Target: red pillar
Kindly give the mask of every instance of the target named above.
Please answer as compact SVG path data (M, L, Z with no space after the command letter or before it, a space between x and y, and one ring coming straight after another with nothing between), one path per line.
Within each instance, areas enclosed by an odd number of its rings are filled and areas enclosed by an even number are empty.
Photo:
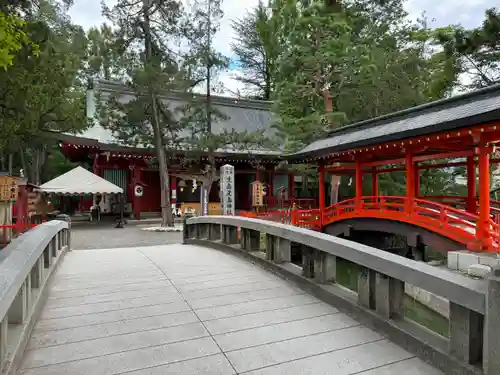
M355 200L355 204L358 209L361 208L362 198L363 194L362 187L362 166L360 161L356 161L355 184L356 193Z
M141 203L142 197L139 197L135 196L135 186L138 185L141 180L141 170L139 166L137 165L133 165L132 167L131 165L132 177L132 187L131 192L132 196L132 200L134 215L137 220L140 220L141 208Z
M405 159L406 177L406 213L411 214L415 196L415 165L413 161L412 153L407 150Z
M268 189L268 196L270 197L274 196L274 170L270 169L268 174L269 178Z
M476 194L477 196L476 187L476 168L474 158L474 156L468 156L467 159L467 186L468 190L467 205L467 212L475 214L477 213L476 200Z
M320 164L319 171L319 200L320 220L320 224L322 228L323 226L323 215L325 208L325 175L324 166Z
M478 163L479 165L479 219L476 230L476 235L480 241L483 249L489 249L492 245L492 240L489 232L490 224L490 190L489 155L490 151L486 144L480 144L479 149Z
M289 174L289 198L292 203L294 199L294 179L295 175L292 173L293 174Z
M415 163L413 167L414 169L414 198L419 198L420 196L420 170L418 167L418 163Z
M372 170L372 196L377 197L379 196L378 181L378 176L377 171L375 167L373 167Z

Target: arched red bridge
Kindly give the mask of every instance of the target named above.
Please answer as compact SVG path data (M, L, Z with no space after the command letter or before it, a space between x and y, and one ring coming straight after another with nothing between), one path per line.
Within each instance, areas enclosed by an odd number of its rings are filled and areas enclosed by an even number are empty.
M500 161L496 156L495 147L500 141L500 85L431 103L342 128L332 133L329 138L314 142L299 152L288 156L288 163L317 164L319 176L319 190L318 209L303 209L299 207L274 214L296 225L322 231L331 225L342 221L364 219L383 220L410 226L436 234L456 243L458 247L479 251L499 252L500 236L500 203L490 199L492 167ZM467 189L467 196L426 196L422 191L420 181L422 171L431 169L464 167L467 174L466 181L460 182ZM356 196L328 206L325 182L327 175L339 176L351 174ZM401 196L386 196L380 193L379 175L392 172L404 173L405 194ZM371 189L366 187L369 178Z

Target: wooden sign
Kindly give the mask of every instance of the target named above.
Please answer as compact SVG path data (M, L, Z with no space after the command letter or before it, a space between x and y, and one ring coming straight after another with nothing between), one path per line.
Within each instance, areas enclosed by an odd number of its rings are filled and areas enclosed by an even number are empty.
M0 176L0 201L7 201L11 202L17 200L18 196L18 191L17 178L10 176Z
M262 182L258 181L256 181L252 183L252 206L257 207L263 206L263 186Z

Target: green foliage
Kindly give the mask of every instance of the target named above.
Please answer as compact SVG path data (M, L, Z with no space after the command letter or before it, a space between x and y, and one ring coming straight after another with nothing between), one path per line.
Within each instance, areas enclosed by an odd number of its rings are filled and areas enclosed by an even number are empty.
M29 45L31 43L24 29L25 21L13 14L6 14L0 11L0 68L6 69L9 66L11 66L16 53L23 48L24 45Z
M462 88L466 90L481 88L500 82L500 12L495 8L486 10L484 22L480 27L468 30L459 25L440 29L436 34L436 38L444 48L445 54L460 61L461 72L466 73L467 77Z
M0 71L0 125L2 129L2 136L0 140L0 148L3 154L14 154L14 170L22 169L34 184L40 182L44 162L53 150L50 140L43 138L43 134L48 131L57 132L77 132L86 128L88 124L85 114L85 89L82 85L81 74L86 51L86 39L82 29L72 24L67 15L67 8L54 1L40 1L35 10L26 11L25 28L26 36L32 43L25 43L13 58L11 67L4 71Z
M260 0L258 6L250 12L247 12L243 18L236 20L232 22L232 27L237 36L231 46L238 59L243 74L235 78L245 85L245 94L255 99L271 100L271 95L274 90L274 85L275 63L279 49L275 32L273 27L274 17L270 15L263 2Z
M331 130L349 124L404 109L451 95L458 82L461 71L461 61L441 48L437 36L447 29L435 30L428 26L425 16L416 23L409 22L402 0L356 0L341 2L329 0L318 1L296 0L271 0L267 9L262 5L232 25L237 34L233 49L241 61L248 92L275 99L276 128L279 140L285 140L286 150L296 150L315 140L327 137ZM422 176L422 184L431 186L428 191L449 190L453 180L449 171L432 171ZM398 174L386 174L379 179L383 190L398 194L404 192L404 182ZM344 179L343 188L349 190Z

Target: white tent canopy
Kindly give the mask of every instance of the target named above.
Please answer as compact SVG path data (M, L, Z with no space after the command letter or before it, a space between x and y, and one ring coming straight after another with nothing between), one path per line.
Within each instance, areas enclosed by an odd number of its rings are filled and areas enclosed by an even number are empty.
M72 170L40 186L38 191L46 193L69 195L94 194L116 194L123 193L123 189L108 181L79 166Z

